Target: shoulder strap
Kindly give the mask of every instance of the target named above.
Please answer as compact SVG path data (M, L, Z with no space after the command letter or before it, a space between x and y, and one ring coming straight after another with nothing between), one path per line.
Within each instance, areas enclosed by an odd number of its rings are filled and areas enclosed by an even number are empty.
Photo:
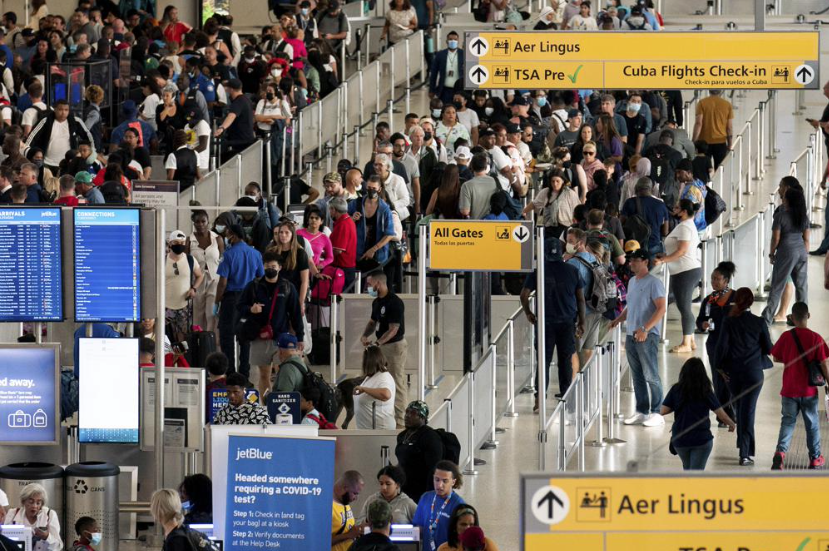
M279 293L280 284L279 286L278 284L274 290L271 307L269 313L268 320L268 324L270 324L272 320L273 314L275 308L275 304Z
M789 331L792 336L801 358L805 365L808 361L808 358L806 357L806 353L798 336L795 327Z
M590 263L590 262L583 258L577 255L574 255L573 258L576 259L585 266L591 270L599 266L599 263L593 264Z
M190 270L190 283L191 289L193 286L195 281L194 268L194 258L192 255L188 254L186 256L188 265Z

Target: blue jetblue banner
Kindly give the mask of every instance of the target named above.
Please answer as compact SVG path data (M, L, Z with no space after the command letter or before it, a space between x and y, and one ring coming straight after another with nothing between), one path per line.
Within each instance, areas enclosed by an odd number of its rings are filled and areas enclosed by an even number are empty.
M335 441L331 439L314 439L231 435L229 439L225 526L225 551L234 551L267 548L295 551L322 550L330 548L334 473Z

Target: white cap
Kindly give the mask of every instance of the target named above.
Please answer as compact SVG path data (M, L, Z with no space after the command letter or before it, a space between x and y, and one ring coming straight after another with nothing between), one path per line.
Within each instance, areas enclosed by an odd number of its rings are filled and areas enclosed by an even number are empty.
M467 160L472 158L471 152L469 148L465 146L461 146L456 148L454 157L460 159Z
M180 230L175 230L170 233L168 240L168 242L179 241L184 241L186 240L186 236L184 232Z
M554 13L555 11L552 7L548 6L544 6L540 11L539 14L539 20L544 20L550 13Z

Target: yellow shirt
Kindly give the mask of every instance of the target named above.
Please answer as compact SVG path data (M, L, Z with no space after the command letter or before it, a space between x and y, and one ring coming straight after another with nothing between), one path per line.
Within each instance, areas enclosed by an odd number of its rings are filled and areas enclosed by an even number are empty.
M732 104L723 98L718 96L709 96L699 101L696 111L697 116L702 115L702 127L698 139L706 142L709 144L722 144L727 142L727 122L734 118Z
M342 534L352 529L356 524L356 522L350 505L343 505L333 501L332 522L332 535ZM331 551L347 551L353 544L353 540L345 540L331 547Z

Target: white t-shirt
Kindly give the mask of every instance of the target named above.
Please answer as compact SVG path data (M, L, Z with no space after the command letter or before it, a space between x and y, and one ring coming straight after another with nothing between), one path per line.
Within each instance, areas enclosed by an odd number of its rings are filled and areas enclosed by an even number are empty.
M496 146L487 151L491 157L495 169L498 173L498 179L501 186L506 192L510 190L509 180L500 172L504 169L512 166L512 161L500 147Z
M284 100L271 103L263 99L258 102L255 109L255 115L290 117L290 106L288 102ZM269 131L272 129L271 125L263 122L258 122L257 125L260 130Z
M580 15L575 15L568 23L568 27L570 30L583 31L587 30L592 31L598 30L597 22L594 16L583 17Z
M141 106L141 113L143 118L150 124L153 129L157 131L156 112L157 106L162 102L157 94L153 93L144 99L144 101Z
M701 263L697 256L699 242L699 235L692 217L676 226L665 239L665 250L668 255L672 254L678 249L680 241L688 241L689 245L687 251L683 256L676 260L667 264L671 275L678 274L690 270L701 267Z
M188 131L192 130L195 134L195 143L197 147L200 137L208 136L208 146L204 151L200 152L196 151L198 168L203 171L207 171L209 166L210 146L211 129L209 123L201 118L194 128L186 127Z
M473 129L479 126L480 122L479 118L477 114L473 109L468 108L463 111L456 111L456 115L458 120L462 125L466 127L470 134L470 136Z
M358 396L354 396L356 423L358 429L372 429L372 404L376 402L376 420L375 429L380 430L394 430L396 427L394 413L395 385L392 375L387 372L379 372L374 375L365 379L360 385L369 388L387 388L391 393L389 400L382 402L364 393Z
M41 101L33 104L33 106L25 110L22 116L21 125L25 127L25 126L29 126L33 129L36 124L38 117L40 113L46 111L48 108L46 104ZM40 112L38 110L40 108Z
M50 139L44 157L44 164L51 166L57 166L64 160L66 153L70 148L70 137L69 124L68 120L61 122L55 120L52 126Z

